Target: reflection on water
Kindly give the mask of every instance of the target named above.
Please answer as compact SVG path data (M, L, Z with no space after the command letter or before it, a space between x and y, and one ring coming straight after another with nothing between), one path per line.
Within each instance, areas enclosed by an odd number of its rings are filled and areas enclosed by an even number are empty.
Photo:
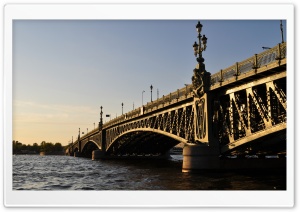
M286 172L281 170L250 171L204 171L200 173L181 173L182 159L182 155L172 155L172 158L168 160L120 160L101 160L95 161L85 158L78 158L66 156L50 156L28 155L13 155L13 189L16 190L275 190L286 190Z

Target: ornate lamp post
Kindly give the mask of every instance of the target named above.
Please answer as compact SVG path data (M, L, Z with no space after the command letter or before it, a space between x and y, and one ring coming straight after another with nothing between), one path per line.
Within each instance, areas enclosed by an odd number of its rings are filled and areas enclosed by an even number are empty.
M150 87L151 93L151 103L152 101L152 90L153 88L152 83Z
M198 44L195 42L193 46L194 50L194 52L195 56L199 55L199 57L197 59L197 60L200 64L200 61L199 61L201 57L203 60L203 61L201 61L202 62L204 62L204 60L204 59L202 57L202 50L203 51L207 50L206 49L207 39L204 34L202 38L202 36L201 33L203 25L202 25L199 20L197 26L196 24L196 29L198 33L198 43L200 44ZM203 44L203 48L202 46ZM198 59L199 58L199 60Z
M205 35L202 36L201 33L203 25L202 25L199 20L196 26L196 29L198 33L198 43L196 42L193 44L194 54L198 63L196 68L194 70L194 74L192 78L193 87L193 91L195 95L195 96L200 98L204 94L205 90L205 83L208 72L206 72L205 68L204 59L202 56L202 52L206 50L207 39Z
M123 114L123 104L124 106L123 102L121 103L122 109L122 116Z

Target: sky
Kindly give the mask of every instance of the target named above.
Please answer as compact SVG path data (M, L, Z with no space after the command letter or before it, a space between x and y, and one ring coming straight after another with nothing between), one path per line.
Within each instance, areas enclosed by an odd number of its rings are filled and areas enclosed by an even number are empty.
M97 127L100 117L100 106L103 106L104 122L111 120L104 115L109 114L114 118L122 113L122 102L124 114L150 101L151 95L150 86L153 86L152 98L161 97L184 87L184 84L190 84L192 75L197 62L192 47L194 42L198 40L195 26L199 20L14 20L13 25L13 86L12 91L13 139L26 144L40 143L44 141L54 143L59 142L66 146L71 140L73 135L75 141L77 137L79 128L84 132L90 131ZM206 50L203 54L207 71L213 74L234 64L263 51L262 47L273 47L281 42L280 20L200 20L203 26L202 33L208 38ZM283 20L283 27L284 41L286 41L286 21Z

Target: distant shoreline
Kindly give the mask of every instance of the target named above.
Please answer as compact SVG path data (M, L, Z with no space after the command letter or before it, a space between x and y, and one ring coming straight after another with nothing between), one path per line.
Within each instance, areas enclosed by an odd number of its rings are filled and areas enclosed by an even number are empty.
M40 153L36 152L28 151L25 151L16 153L12 154L14 155L38 155L42 156L51 155L65 155L64 152L38 152Z

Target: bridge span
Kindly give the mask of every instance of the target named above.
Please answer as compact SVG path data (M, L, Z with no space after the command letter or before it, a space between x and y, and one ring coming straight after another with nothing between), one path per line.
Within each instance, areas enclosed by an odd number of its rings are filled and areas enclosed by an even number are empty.
M285 166L286 160L286 123L287 111L286 76L286 43L281 43L274 47L235 64L212 75L206 71L202 54L206 47L206 38L198 33L199 43L194 48L198 63L194 71L191 84L120 116L104 124L102 116L103 112L101 107L99 126L81 137L79 132L77 140L71 143L65 153L69 155L90 157L94 159L105 158L129 158L133 157L142 158L154 157L161 158L169 157L169 150L178 144L183 143L183 162L182 171L187 172L202 169L237 168L255 167L259 168L281 166ZM277 157L267 158L271 155Z

